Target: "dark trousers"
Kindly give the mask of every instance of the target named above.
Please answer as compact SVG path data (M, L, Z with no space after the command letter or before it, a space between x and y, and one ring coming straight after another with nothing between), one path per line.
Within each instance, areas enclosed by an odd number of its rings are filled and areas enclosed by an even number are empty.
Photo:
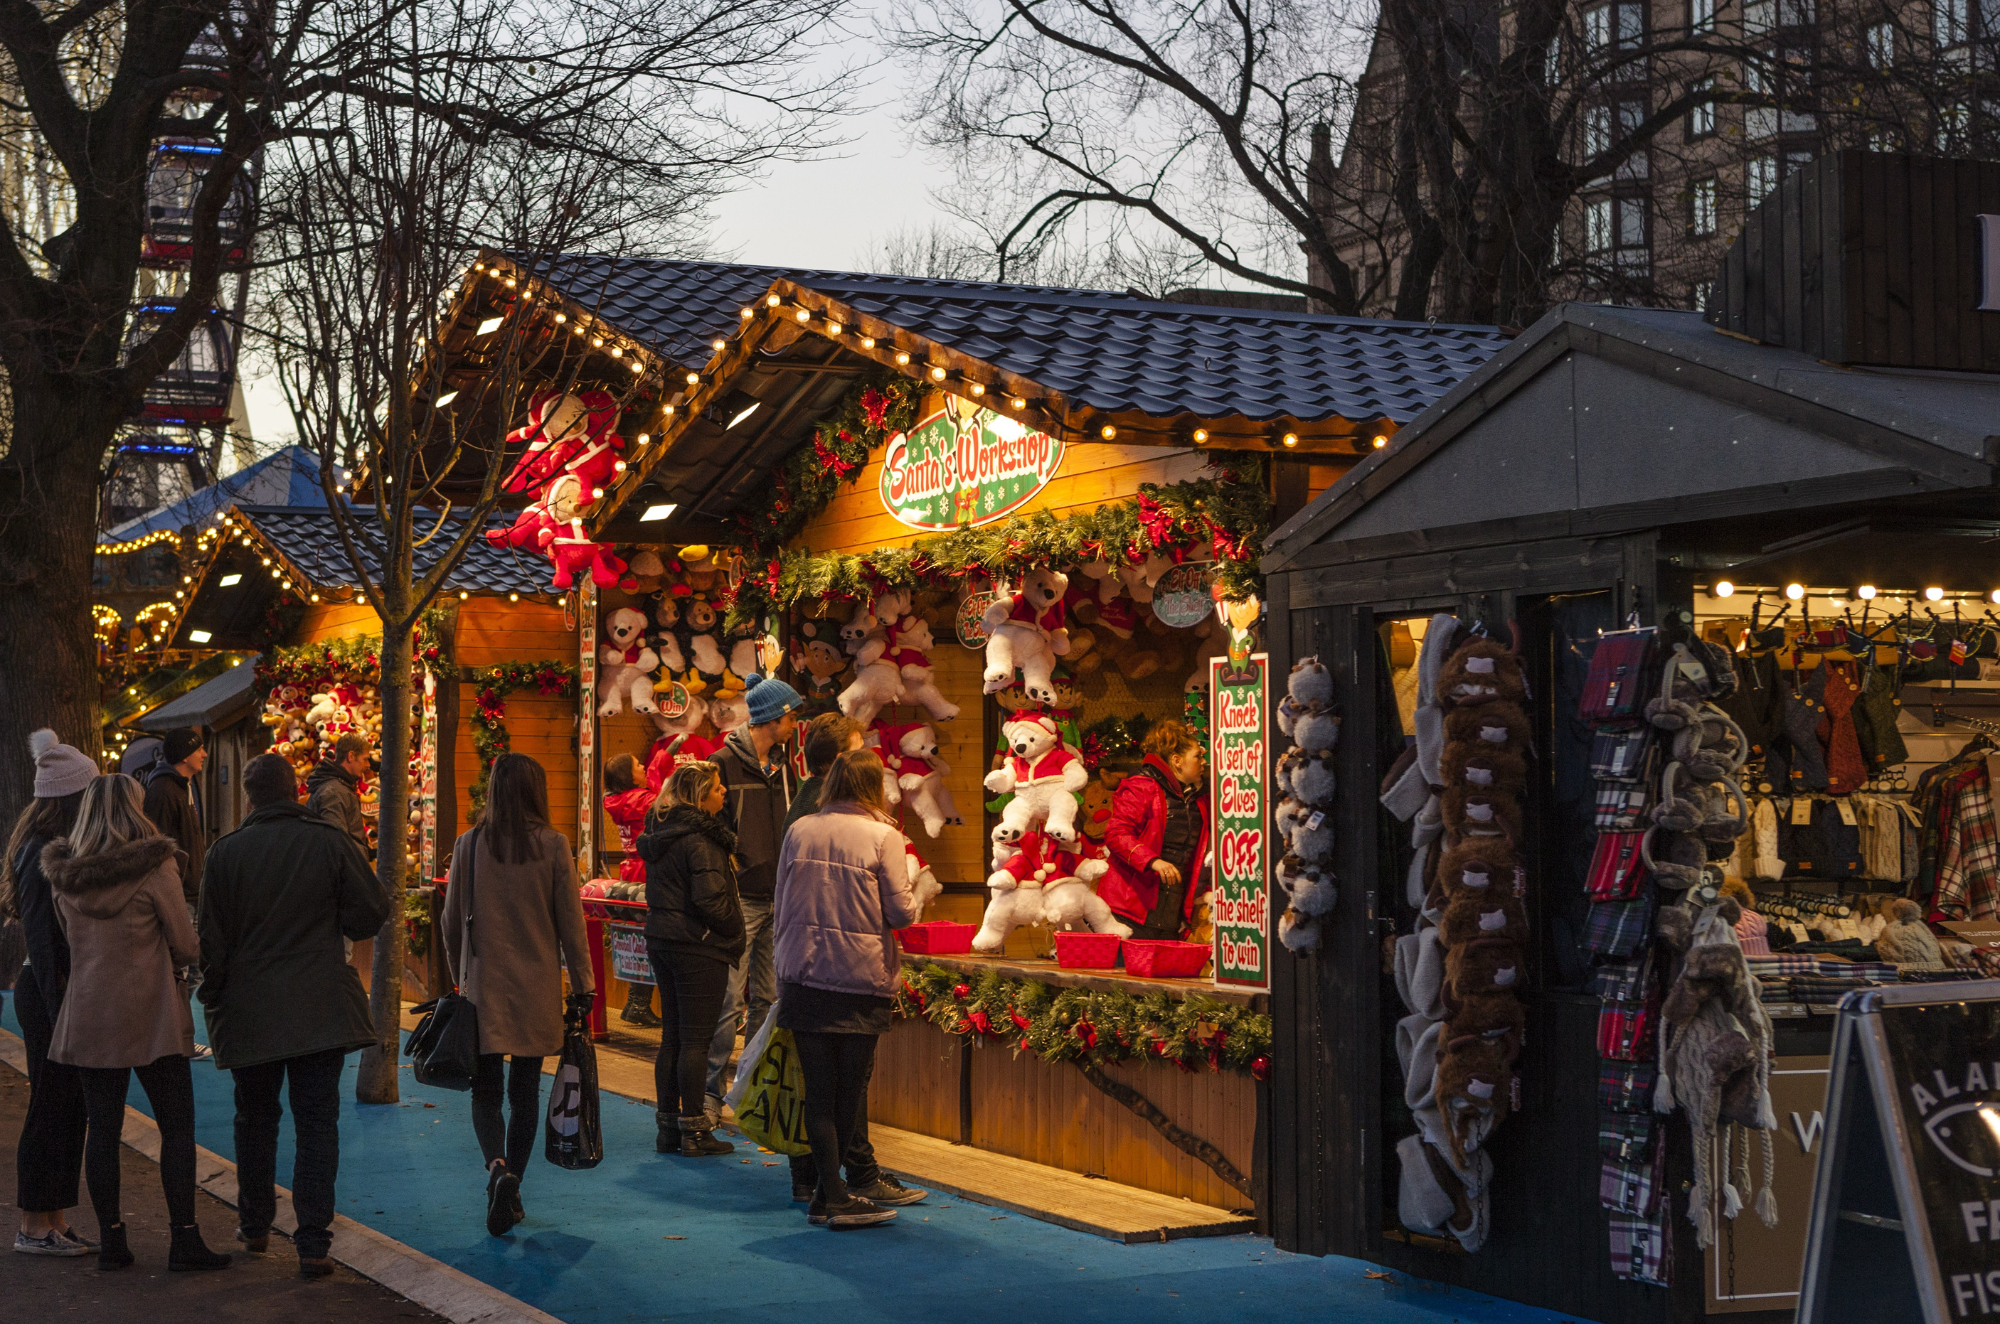
M295 1130L295 1161L291 1195L298 1225L293 1241L301 1258L322 1258L329 1253L335 1206L335 1185L339 1156L339 1087L346 1051L332 1048L321 1052L233 1070L236 1112L234 1126L239 1187L239 1223L247 1236L268 1233L276 1211L275 1184L281 1107L279 1095L287 1080Z
M661 1000L662 1035L655 1063L656 1108L661 1117L695 1117L703 1114L709 1054L726 997L732 968L730 962L648 943L648 950Z
M794 1031L805 1085L804 1122L817 1170L819 1199L829 1204L846 1200L849 1189L839 1174L842 1158L854 1137L858 1120L867 1116L867 1089L878 1035Z
M504 1158L509 1172L523 1178L533 1150L540 1123L539 1095L543 1058L482 1053L472 1087L472 1113L475 1132L488 1168L496 1158ZM508 1115L502 1116L503 1091Z
M880 1175L880 1169L869 1138L866 1092L872 1080L873 1056L871 1051L862 1080L863 1103L841 1152L846 1184L851 1188L864 1188L873 1184ZM814 1153L790 1158L791 1181L795 1187L817 1187L819 1167Z
M100 1230L122 1222L120 1203L120 1151L126 1097L131 1076L136 1073L150 1103L160 1136L161 1179L172 1227L195 1225L195 1164L194 1105L189 1058L175 1053L138 1068L79 1068L88 1117L85 1169L88 1190Z
M87 1124L82 1082L76 1067L47 1060L56 1016L34 977L32 966L23 969L15 984L15 1007L22 1027L28 1065L30 1098L17 1150L17 1206L26 1212L49 1213L76 1206L83 1162Z

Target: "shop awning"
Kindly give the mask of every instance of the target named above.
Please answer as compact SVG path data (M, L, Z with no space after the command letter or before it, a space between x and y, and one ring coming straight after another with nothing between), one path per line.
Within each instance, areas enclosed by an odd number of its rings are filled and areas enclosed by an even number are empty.
M2000 422L2000 376L1845 368L1715 330L1696 313L1568 303L1549 313L1268 538L1264 572L1522 538L1584 535L1808 508L1864 507L1883 498L1976 491L1992 486Z
M190 691L140 718L136 724L141 729L158 732L193 726L219 729L232 724L249 713L254 705L252 692L257 654L244 658Z

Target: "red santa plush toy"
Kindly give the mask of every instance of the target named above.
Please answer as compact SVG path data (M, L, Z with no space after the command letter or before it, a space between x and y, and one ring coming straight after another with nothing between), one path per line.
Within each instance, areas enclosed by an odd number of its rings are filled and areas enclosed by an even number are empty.
M546 389L531 397L527 424L507 434L507 444L523 446L523 453L503 484L506 491L514 493L534 491L567 471L576 472L585 482L600 486L613 472L624 441L615 432L620 413L613 395L601 389L572 394Z

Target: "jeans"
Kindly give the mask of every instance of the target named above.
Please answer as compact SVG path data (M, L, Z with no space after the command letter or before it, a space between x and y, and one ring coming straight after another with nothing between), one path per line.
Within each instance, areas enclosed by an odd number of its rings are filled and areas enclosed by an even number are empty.
M866 1093L872 1079L873 1055L871 1051L860 1085L863 1103L840 1150L846 1185L851 1188L867 1188L880 1177L880 1168L869 1138ZM791 1182L796 1187L818 1187L819 1161L813 1153L790 1157ZM862 1038L868 1036L826 1036L835 1037Z
M31 967L24 967L14 985L16 1010L21 1024L28 1063L30 1096L17 1151L17 1206L27 1212L50 1213L76 1206L83 1162L87 1124L82 1081L77 1068L46 1058L53 1036L55 1010L44 998Z
M728 1084L724 1077L739 1029L738 1018L744 1011L747 990L748 1015L739 1028L746 1042L754 1037L777 997L774 967L774 899L765 898L742 898L741 903L745 924L746 950L730 974L726 996L708 1057L705 1106L719 1113Z
M233 1070L236 1112L234 1127L239 1188L239 1223L246 1236L268 1233L276 1211L275 1186L281 1107L278 1094L288 1078L295 1133L295 1162L291 1193L298 1226L293 1240L300 1258L323 1258L329 1253L335 1206L335 1183L339 1158L339 1087L346 1051L330 1050Z
M481 1054L472 1089L472 1112L474 1128L487 1167L497 1158L504 1158L509 1172L522 1179L533 1151L540 1122L539 1092L544 1058ZM508 1114L503 1123L501 1103L504 1090Z
M867 1116L867 1089L878 1035L794 1031L805 1085L804 1121L818 1175L817 1199L829 1205L845 1201L849 1189L840 1176L841 1159L855 1136L857 1120Z
M160 1170L171 1226L182 1227L195 1225L195 1166L194 1105L189 1058L175 1053L138 1068L79 1068L89 1123L85 1155L87 1186L100 1230L123 1222L120 1207L120 1151L126 1096L131 1076L136 1074L149 1099L160 1136Z
M648 952L655 974L661 1002L661 1041L655 1064L656 1107L661 1118L695 1117L703 1112L708 1051L714 1036L733 969L729 962L648 943Z

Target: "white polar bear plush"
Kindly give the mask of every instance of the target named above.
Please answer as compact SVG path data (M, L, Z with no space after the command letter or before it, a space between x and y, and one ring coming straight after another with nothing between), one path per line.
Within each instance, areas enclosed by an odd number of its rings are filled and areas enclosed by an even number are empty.
M1131 928L1120 922L1094 889L1095 882L1108 872L1108 863L1101 858L1085 857L1064 852L1057 856L1068 872L1044 884L1043 907L1044 921L1049 927L1073 930L1084 928L1096 933L1114 933L1123 938L1131 936Z
M837 698L842 712L864 726L872 724L883 708L900 700L902 689L898 665L886 656L889 646L888 633L881 619L863 602L841 631L845 651L854 658L856 678Z
M990 901L972 945L975 951L993 953L1001 950L1008 934L1016 928L1037 924L1075 923L1089 914L1091 930L1129 936L1130 930L1119 923L1088 885L1108 869L1102 860L1083 858L1041 832L1030 832L988 878Z
M1079 757L1062 743L1055 720L1046 713L1024 712L1003 724L1002 732L1009 749L1002 767L988 774L982 783L990 792L1013 795L991 836L994 843L1019 842L1037 827L1064 845L1074 846L1077 838L1075 823L1079 796L1090 777Z
M947 824L964 824L943 778L951 769L938 755L938 742L934 731L928 724L918 724L882 727L884 767L894 772L902 798L920 818L928 835L935 839Z
M989 634L985 648L984 693L995 693L1013 684L1018 667L1027 697L1038 703L1053 705L1056 698L1051 675L1056 658L1067 655L1069 648L1064 602L1069 582L1065 575L1040 566L1027 572L1015 593L998 596L981 619Z
M603 623L598 659L600 665L598 681L605 698L598 710L600 717L620 713L628 697L634 712L650 713L655 711L652 674L661 666L660 657L644 642L649 621L644 613L628 608L618 608L607 614Z
M890 729L880 722L869 725L864 734L864 747L875 751L883 764L882 776L885 801L890 805L900 805L902 798L900 783L900 756L895 738L884 735Z
M937 688L929 655L934 643L929 623L920 617L906 614L897 619L888 636L887 659L898 668L900 683L900 702L921 705L933 721L953 720L961 713L959 706L948 701Z
M906 864L909 879L916 902L920 920L929 903L942 893L942 885L927 862L916 849L913 842L905 835Z

